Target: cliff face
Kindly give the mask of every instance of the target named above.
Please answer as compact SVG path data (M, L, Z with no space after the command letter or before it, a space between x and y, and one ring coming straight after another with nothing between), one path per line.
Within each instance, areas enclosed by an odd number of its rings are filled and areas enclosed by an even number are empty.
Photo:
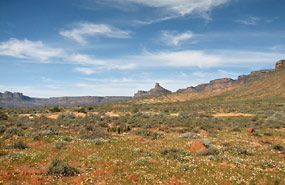
M275 66L276 71L277 70L281 70L279 69L285 68L285 60L281 60L277 62Z
M199 85L194 87L192 86L185 89L180 89L176 92L205 92L203 91L207 92L219 89L223 89L233 87L239 86L239 85L247 83L256 79L259 77L277 70L280 70L285 68L285 60L281 60L277 62L276 61L275 69L269 70L260 70L251 72L249 75L240 75L237 80L234 80L230 78L224 78L213 80L208 83L202 84Z
M159 83L156 83L154 88L153 88L148 91L144 91L140 90L136 93L134 94L134 98L138 98L144 96L154 95L167 94L172 92L160 86Z

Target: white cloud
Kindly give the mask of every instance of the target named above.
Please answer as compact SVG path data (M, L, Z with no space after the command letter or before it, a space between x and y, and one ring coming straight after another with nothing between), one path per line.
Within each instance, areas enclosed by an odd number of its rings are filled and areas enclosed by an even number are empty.
M280 18L281 17L275 17L267 18L261 17L249 16L243 19L241 19L235 20L235 22L246 25L250 25L252 26L257 25L261 23L271 23Z
M114 63L116 63L115 60L113 64L111 63L108 68L111 69L119 69L124 70L133 69L137 67L138 66L134 63L121 64L119 65Z
M180 17L181 16L175 15L171 15L173 16L170 16L159 18L147 20L142 20L144 21L140 20L135 20L134 23L136 24L147 25L155 23L164 21Z
M251 16L244 19L239 19L234 21L241 24L250 25L257 25L259 21L260 23L261 19L262 18L257 17L253 17Z
M84 65L105 65L106 63L105 61L94 58L88 55L82 54L74 54L76 55L72 55L69 57L69 61L70 60L76 63Z
M60 32L61 35L73 40L74 40L82 44L83 44L87 43L86 38L86 37L91 36L101 36L109 38L131 38L131 31L123 30L113 27L109 25L103 24L83 23L77 23L76 27L74 29L68 30L64 30Z
M13 57L17 58L28 59L34 59L47 62L50 58L57 57L61 57L62 53L62 49L52 48L47 46L42 43L42 41L31 41L26 39L22 40L14 39L16 38L11 38L11 39L5 42L1 42L0 45L0 55L4 55Z
M167 45L171 45L178 46L181 41L185 41L190 39L194 37L194 35L191 31L187 31L182 33L176 34L175 32L167 31L162 31L162 33L161 38L162 36L162 41L166 43Z
M77 71L88 75L95 73L94 70L90 69L91 68L78 67L74 69Z
M176 15L183 16L189 14L197 14L207 19L209 19L209 17L208 13L214 8L226 3L230 1L231 0L108 0L114 3L121 4L137 4L149 7L158 8L163 10L167 12L170 16Z
M219 64L222 60L220 56L212 54L208 54L205 52L197 50L184 50L182 51L160 52L156 52L152 53L150 52L146 52L142 55L141 56L133 57L133 60L138 61L136 62L141 64L139 65L145 66L143 65L157 66L161 66L182 67L197 67L202 68L215 66Z
M215 79L228 77L231 78L235 78L239 76L240 74L238 73L227 71L219 69L215 72L209 72L197 71L192 73L192 75L200 78L208 79L208 81L211 80ZM207 82L206 80L205 83Z

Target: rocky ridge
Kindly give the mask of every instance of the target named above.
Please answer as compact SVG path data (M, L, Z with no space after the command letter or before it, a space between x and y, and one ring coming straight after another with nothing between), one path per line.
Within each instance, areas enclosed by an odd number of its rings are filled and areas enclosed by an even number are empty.
M138 98L143 96L158 95L172 93L172 92L160 86L159 83L156 83L154 88L153 88L148 91L144 91L140 90L136 93L134 94L134 98Z
M241 85L249 82L258 78L259 77L277 70L281 70L281 69L285 68L285 60L281 60L277 62L276 61L275 69L263 70L254 71L252 72L248 75L240 75L236 80L229 78L224 78L213 80L208 83L202 84L199 85L194 87L192 86L185 89L180 89L176 92L178 93L191 92L207 92L220 89L224 89Z

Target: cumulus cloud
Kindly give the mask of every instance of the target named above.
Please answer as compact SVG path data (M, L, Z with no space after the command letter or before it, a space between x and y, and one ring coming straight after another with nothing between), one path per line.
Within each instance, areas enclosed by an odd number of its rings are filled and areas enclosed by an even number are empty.
M187 31L182 33L178 33L178 34L174 32L168 31L162 31L162 36L161 34L162 40L162 41L166 43L167 45L171 45L178 46L181 41L185 41L190 39L194 37L194 35L191 31Z
M230 1L231 0L108 0L114 3L121 4L135 4L144 6L149 7L161 9L170 15L176 15L183 16L189 14L197 14L207 19L209 19L209 12L214 8L226 3Z
M1 42L0 45L0 55L10 56L12 57L26 59L34 59L42 61L47 61L51 58L56 57L61 57L62 53L63 53L62 49L54 48L49 47L43 44L42 41L31 41L27 39L22 40L14 39L16 38L11 38L11 39L5 42Z
M184 50L182 51L158 52L146 52L143 54L139 56L134 57L134 60L139 61L137 62L142 64L140 65L160 66L181 67L196 67L203 68L217 66L222 60L222 58L218 55L213 54L209 54L203 51L195 50ZM147 63L144 61L148 61Z
M92 69L88 68L81 67L77 67L76 69L75 67L75 70L84 74L89 75L94 73L94 71Z
M84 65L105 65L106 63L105 61L97 59L88 55L82 54L74 54L76 55L72 55L69 57L69 61L70 60L76 63Z
M131 31L123 30L113 27L109 25L104 24L84 23L77 23L75 27L76 28L74 28L70 30L64 30L60 32L60 35L76 41L82 44L83 44L87 43L86 38L87 37L94 36L98 36L110 38L121 38L125 39L127 38L131 38Z

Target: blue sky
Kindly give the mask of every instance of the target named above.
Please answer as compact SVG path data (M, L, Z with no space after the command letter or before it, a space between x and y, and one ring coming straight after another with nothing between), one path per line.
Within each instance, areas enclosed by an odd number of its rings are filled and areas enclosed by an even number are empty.
M159 82L163 87L173 91L207 82L213 79L225 77L237 78L239 74L247 74L253 70L273 68L276 61L285 58L285 0L279 0L114 0L1 0L0 6L0 91L17 91L33 97L78 96L88 95L97 96L123 95L128 96L133 95L138 89L147 90L153 87L155 82Z

